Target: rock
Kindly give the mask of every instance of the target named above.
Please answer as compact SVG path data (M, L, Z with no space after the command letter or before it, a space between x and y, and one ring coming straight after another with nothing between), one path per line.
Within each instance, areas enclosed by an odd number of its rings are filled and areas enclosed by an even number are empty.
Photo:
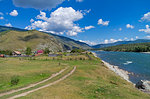
M147 81L141 80L137 83L136 83L135 87L139 89L149 90L150 92L150 81Z

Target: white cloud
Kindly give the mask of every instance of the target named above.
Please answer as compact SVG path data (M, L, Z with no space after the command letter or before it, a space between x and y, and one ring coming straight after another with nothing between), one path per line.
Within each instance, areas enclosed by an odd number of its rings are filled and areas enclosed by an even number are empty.
M76 2L83 2L83 0L76 0Z
M146 29L139 29L140 32L150 33L150 29L149 25L146 25Z
M119 28L119 31L122 31L122 28Z
M93 26L87 26L86 25L85 30L88 30L96 27Z
M4 26L11 27L13 26L9 23L8 24L4 24L6 25Z
M109 39L111 40L105 39L107 40L104 40L103 44L114 43L120 41L124 41L121 39L116 39L118 40L114 39Z
M13 0L14 5L18 7L29 8L42 9L42 10L45 9L51 10L51 9L56 7L58 5L65 1L66 0Z
M146 36L145 38L150 39L150 36Z
M87 10L82 10L80 11L84 14L82 15L85 15L91 12L91 9Z
M134 38L138 39L140 37L137 36Z
M98 25L108 26L109 25L109 21L104 21L101 19L98 20Z
M30 21L31 23L34 22L34 19L31 19Z
M133 29L135 27L133 25L127 24L126 27L129 28Z
M142 17L140 21L150 21L150 12L147 13L143 15L145 16Z
M90 45L97 45L98 43L91 41L87 40L89 41L78 40L81 42L83 42Z
M1 11L0 14L0 15L4 15Z
M132 41L134 41L134 38L129 39Z
M13 10L10 14L12 16L18 16L18 14L17 10Z
M4 18L5 17L0 17L0 20L3 20Z
M74 23L75 22L83 18L84 14L80 12L82 11L77 11L75 10L71 7L67 7L65 8L61 7L59 8L50 14L50 17L46 17L46 13L41 11L40 10L40 15L37 15L36 19L38 19L32 23L31 24L31 25L26 27L26 29L33 29L37 28L41 31L44 31L53 33L57 34L61 34L65 33L70 36L76 36L78 33L83 32L83 28L80 28L78 24Z

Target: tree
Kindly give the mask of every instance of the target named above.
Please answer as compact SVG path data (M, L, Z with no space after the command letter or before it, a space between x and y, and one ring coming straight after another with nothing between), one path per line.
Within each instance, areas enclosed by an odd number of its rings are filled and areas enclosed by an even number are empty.
M85 51L86 50L76 48L72 50L71 53L80 53Z
M26 51L26 55L31 55L32 51L33 50L29 47L27 47Z
M47 48L45 48L44 53L45 54L49 54L50 52L51 51Z

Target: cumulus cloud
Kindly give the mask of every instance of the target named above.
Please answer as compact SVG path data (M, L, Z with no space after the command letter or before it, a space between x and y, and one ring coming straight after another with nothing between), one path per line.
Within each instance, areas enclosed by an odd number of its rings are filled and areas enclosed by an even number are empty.
M42 9L40 10L46 9L51 10L51 9L56 7L58 5L65 1L66 0L13 0L14 5L18 7L29 8Z
M139 29L140 32L150 33L150 29L149 25L146 25L146 29Z
M126 27L132 29L134 28L134 26L129 24L127 24Z
M71 7L67 7L65 8L61 7L59 8L50 14L50 17L46 17L46 13L41 11L40 10L40 15L37 15L36 19L38 19L30 24L32 25L27 26L25 29L34 29L38 28L40 31L44 31L53 33L57 34L61 34L65 33L70 36L76 36L78 33L83 32L84 29L79 27L79 25L75 23L77 21L83 18L84 16L84 15L81 11L77 11L75 10Z
M0 20L3 20L4 18L5 17L0 17Z
M109 39L111 40L105 39L107 40L104 40L103 44L114 43L120 41L124 41L121 39L116 39L118 40L114 39Z
M10 27L12 27L11 23L7 23L9 24L5 24L5 26Z
M142 17L140 21L150 21L150 12L147 13L143 15L145 16Z
M88 30L96 27L93 26L87 26L86 25L85 30Z
M30 21L31 23L34 22L34 19L31 19Z
M12 16L18 16L18 14L17 10L13 10L10 14Z
M76 2L83 2L83 0L76 0Z
M97 45L98 43L91 41L87 40L89 41L78 40L81 42L83 42L90 45Z
M98 25L108 26L109 25L109 21L104 21L101 19L98 20Z

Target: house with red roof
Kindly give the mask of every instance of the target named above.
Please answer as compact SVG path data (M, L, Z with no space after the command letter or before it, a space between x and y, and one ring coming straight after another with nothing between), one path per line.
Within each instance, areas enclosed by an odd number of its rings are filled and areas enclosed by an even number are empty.
M38 49L37 54L44 54L44 51L43 50L39 50Z

